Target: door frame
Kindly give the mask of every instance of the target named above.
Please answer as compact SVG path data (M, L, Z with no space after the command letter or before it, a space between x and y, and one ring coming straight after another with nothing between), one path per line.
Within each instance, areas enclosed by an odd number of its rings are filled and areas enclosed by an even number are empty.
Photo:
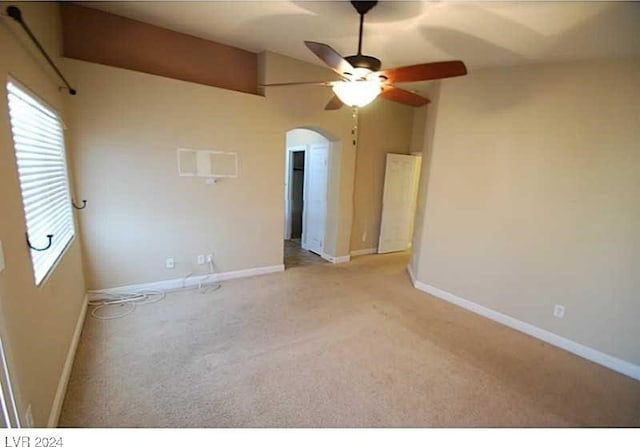
M380 254L406 250L411 249L417 203L417 198L420 182L422 155L409 154L387 153L386 156L381 212L377 253ZM411 214L409 221L407 246L399 249L393 248L389 250L389 246L383 243L383 238L385 235L385 224L387 221L385 212L390 205L388 202L390 197L387 197L388 189L390 161L394 157L401 157L413 160L413 166L411 192L412 193L409 203L409 207Z
M0 418L6 426L6 428L21 428L21 423L18 412L13 388L11 380L2 338L0 333Z
M284 237L285 240L291 240L292 224L292 208L291 204L292 188L291 180L293 175L293 152L305 152L305 169L303 182L306 189L306 166L308 145L297 145L297 146L286 147L285 170L285 189L284 193L285 203L285 214ZM302 231L304 232L304 213L303 215ZM304 195L303 197L303 214L304 212ZM303 238L301 235L301 241Z

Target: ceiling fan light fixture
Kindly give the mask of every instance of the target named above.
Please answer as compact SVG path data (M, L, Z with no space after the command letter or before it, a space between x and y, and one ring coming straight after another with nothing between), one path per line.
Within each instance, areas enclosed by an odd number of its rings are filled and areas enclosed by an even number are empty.
M427 81L465 75L467 71L463 62L458 60L450 61L432 62L381 70L381 61L375 57L362 54L362 40L365 14L374 7L379 1L359 1L353 0L351 3L360 16L357 54L350 56L344 57L330 46L319 42L309 41L303 41L308 49L344 80L338 81L329 81L316 84L333 87L334 95L325 107L325 110L336 110L341 108L343 104L353 107L361 107L367 105L379 95L387 100L414 107L420 107L430 103L429 99L414 92L398 88L394 84L398 83ZM309 84L308 82L273 84L271 85L298 85Z
M381 83L377 81L361 80L359 81L350 81L338 82L333 85L333 91L344 104L351 107L362 107L372 102L382 91Z

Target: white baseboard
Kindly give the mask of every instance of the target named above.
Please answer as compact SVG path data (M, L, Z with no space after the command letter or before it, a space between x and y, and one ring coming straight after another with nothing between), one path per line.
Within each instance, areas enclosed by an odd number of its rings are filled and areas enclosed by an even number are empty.
M246 269L228 272L218 273L214 280L220 281L248 277L256 276L273 273L282 272L286 269L283 263L278 265L276 265L254 268Z
M137 284L99 290L93 290L87 292L89 293L133 293L141 291L158 290L169 292L200 284L205 285L221 281L240 278L249 277L284 271L284 264L253 268L234 271L195 276L191 276L185 279L181 278L154 282Z
M640 366L599 351L530 324L483 306L427 284L416 281L412 271L408 268L409 273L414 283L413 287L487 318L536 338L598 364L640 381Z
M352 256L359 256L373 254L377 253L377 247L370 247L370 248L355 250L351 251L350 254Z
M48 429L57 427L68 384L78 345L85 319L88 305L88 297L85 296L81 310L75 328L60 378L52 406L47 424Z
M332 256L325 253L324 253L320 256L324 259L332 263L336 264L341 263L350 262L350 255L337 257Z
M407 271L409 275L413 286L417 288L416 285L416 278L411 264L408 264L407 267Z

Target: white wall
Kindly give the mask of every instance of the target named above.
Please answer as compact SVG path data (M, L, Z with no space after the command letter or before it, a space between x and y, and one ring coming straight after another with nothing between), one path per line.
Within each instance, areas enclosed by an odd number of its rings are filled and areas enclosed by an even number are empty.
M418 259L413 268L419 281L636 365L640 364L640 274L640 98L640 60L633 60L530 66L482 71L442 82L436 116L426 193L421 196L421 226ZM566 306L565 319L556 319L551 314L556 303Z

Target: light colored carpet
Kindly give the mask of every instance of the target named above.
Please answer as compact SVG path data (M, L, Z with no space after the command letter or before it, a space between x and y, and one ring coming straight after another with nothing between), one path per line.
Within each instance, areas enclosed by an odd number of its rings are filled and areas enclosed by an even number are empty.
M405 270L406 254L362 256L348 264L303 266L278 274L225 282L219 291L205 295L189 292L172 294L160 303L139 307L134 314L119 320L99 321L89 317L84 327L60 422L63 427L404 427L640 426L640 383L413 289Z

